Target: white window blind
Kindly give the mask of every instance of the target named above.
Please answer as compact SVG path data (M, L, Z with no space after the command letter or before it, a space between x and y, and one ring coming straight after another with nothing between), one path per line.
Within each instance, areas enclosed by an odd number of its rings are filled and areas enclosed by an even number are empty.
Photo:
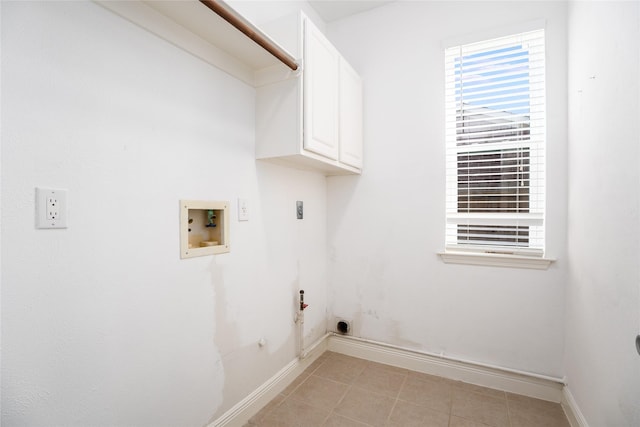
M536 30L511 36L452 47L445 49L446 89L446 250L542 256L544 251L545 181L545 53L544 30Z

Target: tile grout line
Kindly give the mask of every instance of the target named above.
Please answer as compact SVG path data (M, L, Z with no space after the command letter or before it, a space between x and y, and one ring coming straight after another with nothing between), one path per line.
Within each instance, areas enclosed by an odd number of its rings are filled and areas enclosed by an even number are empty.
M349 392L353 387L353 382L349 384L347 384L348 386L341 398L338 401L331 410L330 412L332 413L336 413L336 415L341 416L343 416L335 412L335 409L342 403Z
M408 373L406 373L402 383L396 395L396 398L394 399L394 403L388 416L386 422L386 424L388 424L395 409L398 403L400 394L407 381L408 377Z
M355 419L348 416L339 414L332 411L331 413L336 415L342 418L349 419L347 420L353 421L368 427L375 427L370 424L363 422L365 421Z
M448 426L450 427L452 423L453 412L453 408L454 392L455 386L452 382L452 384L450 384L450 390L449 415Z
M511 411L509 403L509 400L506 392L504 392L507 410L507 414L509 425L511 427L513 426L513 423L511 417Z
M332 413L335 413L335 408L344 398L347 392L351 386L347 384L317 375L314 374L326 363L330 356L323 359L313 370L309 372L308 376L290 392L280 404L279 407L286 399L299 402L320 410L327 410L320 407L313 404L313 403L306 400L300 399L294 397L295 391L299 389L306 382L313 377L323 380L328 381L339 384L347 385L348 387L344 394L335 406L328 410L328 415L323 419L323 424L329 419Z

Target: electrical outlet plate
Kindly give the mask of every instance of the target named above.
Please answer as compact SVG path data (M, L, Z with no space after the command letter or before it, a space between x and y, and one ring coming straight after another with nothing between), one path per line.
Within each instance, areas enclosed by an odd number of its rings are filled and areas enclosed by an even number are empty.
M238 198L238 220L241 221L248 221L249 219L249 211L248 200L245 198Z
M303 201L297 201L296 204L296 215L297 219L303 219Z
M36 228L44 229L67 228L67 189L57 189L36 187Z

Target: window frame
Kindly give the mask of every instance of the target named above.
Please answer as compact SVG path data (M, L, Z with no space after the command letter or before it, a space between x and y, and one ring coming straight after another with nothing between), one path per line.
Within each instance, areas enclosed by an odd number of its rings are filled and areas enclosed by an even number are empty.
M506 219L507 223L512 220L516 221L520 224L536 224L542 227L542 247L535 248L485 244L476 247L472 244L465 245L445 243L445 250L438 253L444 262L449 263L524 268L547 269L553 260L545 257L545 237L547 226L545 219L546 207L543 193L542 198L542 208L530 213L521 212L514 214L512 219ZM507 37L516 37L524 33L541 30L546 33L544 20L539 20L513 26L496 29L492 31L456 39L450 39L444 43L444 52L453 47L459 47L480 42L491 42L495 39ZM452 221L457 224L456 239L460 236L460 227L455 217L465 215L454 213L449 207L445 210L448 226ZM544 107L542 144L542 161L546 163L546 106ZM452 197L451 177L447 177L447 197ZM500 144L490 144L497 154L500 150ZM449 147L451 141L447 140L447 157L452 154ZM545 174L544 165L540 171L534 170L533 174L540 173ZM446 90L445 99L448 99L450 91ZM488 213L489 217L496 217L496 213ZM482 216L481 214L470 215L476 218ZM546 44L546 34L543 33L544 44ZM460 108L457 113L465 114ZM543 76L546 81L546 71L545 69ZM461 194L457 189L456 198ZM544 182L542 192L546 192ZM483 233L487 233L486 229L492 227L488 225ZM454 152L458 155L463 149ZM460 169L456 165L456 174ZM446 118L451 114L447 111ZM476 147L476 152L482 152ZM455 206L461 206L457 201ZM446 172L450 175L451 169ZM458 184L456 180L456 189Z

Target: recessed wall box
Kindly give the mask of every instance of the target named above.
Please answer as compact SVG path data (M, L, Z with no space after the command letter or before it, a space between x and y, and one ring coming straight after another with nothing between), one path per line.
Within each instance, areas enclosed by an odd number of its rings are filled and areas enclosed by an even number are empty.
M187 258L225 253L230 252L229 225L229 217L228 213L229 201L212 201L180 200L180 258Z

